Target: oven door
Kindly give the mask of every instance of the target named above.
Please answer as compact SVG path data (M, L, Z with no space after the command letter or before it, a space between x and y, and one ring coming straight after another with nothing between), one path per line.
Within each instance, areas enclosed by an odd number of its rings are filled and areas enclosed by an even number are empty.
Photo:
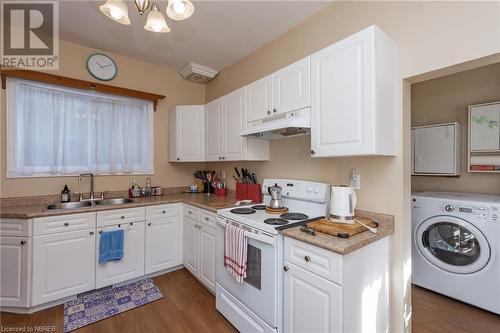
M270 326L276 328L277 324L277 247L276 236L261 233L257 234L251 231L247 237L248 241L247 256L247 277L242 284L237 282L224 266L224 228L226 220L218 217L217 225L216 252L216 282L232 295L236 298ZM252 231L254 230L246 226L242 226ZM235 222L228 222L231 223L241 225Z

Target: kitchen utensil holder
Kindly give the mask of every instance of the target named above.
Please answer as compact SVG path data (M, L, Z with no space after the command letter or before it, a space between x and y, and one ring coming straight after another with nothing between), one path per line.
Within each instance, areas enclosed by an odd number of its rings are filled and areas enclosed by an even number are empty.
M225 188L215 188L215 195L218 196L227 196L228 194L228 190Z
M259 184L255 184L236 182L236 199L239 200L247 200L245 199L251 200L254 202L258 203L262 201L261 185Z
M214 189L215 190L212 184L213 183L207 182L203 182L203 192L209 194L214 193Z

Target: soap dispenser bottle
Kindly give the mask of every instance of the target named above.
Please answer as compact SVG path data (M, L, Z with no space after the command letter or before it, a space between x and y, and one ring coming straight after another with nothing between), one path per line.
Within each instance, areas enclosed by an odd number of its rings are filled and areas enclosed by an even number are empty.
M70 202L71 198L70 197L70 191L67 185L65 185L64 188L61 193L61 203Z

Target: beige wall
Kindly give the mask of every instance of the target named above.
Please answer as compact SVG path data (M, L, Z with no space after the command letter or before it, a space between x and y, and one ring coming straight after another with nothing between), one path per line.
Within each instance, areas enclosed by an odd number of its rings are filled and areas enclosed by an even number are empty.
M168 144L167 130L168 126L168 109L174 105L187 104L200 104L205 102L205 86L182 79L176 71L107 52L105 52L113 57L117 63L118 69L118 76L109 84L128 88L161 94L167 96L160 104L154 115L155 156L155 174L151 178L154 185L169 186L184 186L191 184L193 171L204 164L175 164L167 162ZM6 144L4 135L5 131L5 91L2 89L0 99L1 111L0 138L1 142L0 149L1 164L0 165L1 179L0 197L10 197L32 195L52 194L59 193L66 183L72 191L88 191L88 179L78 185L76 177L29 178L17 179L5 179L5 173L6 164L5 160ZM93 80L87 72L85 65L87 57L97 50L62 41L60 45L60 69L57 74L87 80ZM121 190L126 189L130 186L132 179L136 179L140 184L144 184L146 176L98 176L96 180L96 191L109 190Z
M467 144L468 140L467 129L468 125L467 116L467 105L497 101L500 101L500 63L491 65L419 83L412 86L411 117L413 126L441 123L456 121L461 124L462 142L462 160L461 164L462 170L460 177L444 177L412 176L412 191L419 191L432 190L466 192L489 194L500 194L500 175L489 173L467 173Z
M293 62L372 24L377 24L398 43L398 87L397 130L398 145L396 157L373 157L314 159L309 156L309 137L292 138L271 142L271 162L233 163L209 163L210 168L225 169L229 180L233 165L244 166L257 173L260 179L268 177L285 177L323 181L331 183L347 183L350 168L355 168L361 175L361 188L358 198L358 208L396 215L396 231L392 241L391 331L400 332L409 329L410 309L410 297L409 282L411 269L410 252L410 116L410 84L402 79L410 78L416 83L418 75L500 52L500 3L496 2L337 2L248 56L223 70L216 78L207 84L207 101L210 101Z

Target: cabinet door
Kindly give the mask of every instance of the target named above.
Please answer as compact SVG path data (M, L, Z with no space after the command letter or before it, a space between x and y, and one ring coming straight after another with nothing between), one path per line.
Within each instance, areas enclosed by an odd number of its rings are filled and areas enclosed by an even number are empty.
M224 128L222 124L222 97L211 102L206 105L205 124L206 124L205 131L205 143L206 161L212 161L219 160L222 156L222 132Z
M456 149L455 130L455 125L446 125L442 126L438 126L418 128L413 129L414 161L414 173L449 174L455 174L455 153Z
M215 292L215 257L216 235L216 230L204 225L201 226L199 235L200 239L199 243L200 245L200 253L199 274L199 278L201 282L205 285L213 292Z
M183 264L194 276L198 277L198 256L199 242L198 227L199 223L192 219L185 217L183 225Z
M95 234L94 229L89 229L85 230L35 237L33 240L33 260L32 299L31 306L37 305L90 290L95 288Z
M284 274L284 332L342 332L342 287L337 285L303 269L286 262L285 264L288 269Z
M204 121L205 115L205 107L202 105L194 105L190 106L178 106L176 109L178 113L177 116L177 147L178 151L177 156L180 161L204 161L205 157L204 148L205 150L205 125Z
M136 223L130 224L130 223L112 227L98 228L98 231L108 231L124 229L124 252L122 260L109 261L103 264L99 264L98 260L99 252L100 232L98 235L96 245L96 287L99 288L135 278L144 275L144 257L145 223L143 222Z
M29 249L30 247L29 238L13 237L0 237L0 306L23 307L28 307L28 287Z
M493 150L500 150L500 103L494 104L471 107L470 112L470 151Z
M244 88L241 88L223 97L223 112L224 116L223 127L223 156L224 160L242 160L246 159L247 139L239 135L239 132L246 127L245 114L245 100L246 94Z
M304 108L310 106L310 57L307 57L301 60L273 73L273 113L284 113Z
M145 274L147 274L170 268L181 264L180 255L180 239L181 235L180 231L181 223L181 216L173 216L147 221L146 232Z
M265 77L246 86L247 96L247 107L246 114L247 122L249 122L265 118L271 114L272 104L272 75L270 75Z
M364 30L317 52L311 56L311 139L312 157L318 157L372 154L375 143L373 133L374 129L373 66L373 45L370 30Z

